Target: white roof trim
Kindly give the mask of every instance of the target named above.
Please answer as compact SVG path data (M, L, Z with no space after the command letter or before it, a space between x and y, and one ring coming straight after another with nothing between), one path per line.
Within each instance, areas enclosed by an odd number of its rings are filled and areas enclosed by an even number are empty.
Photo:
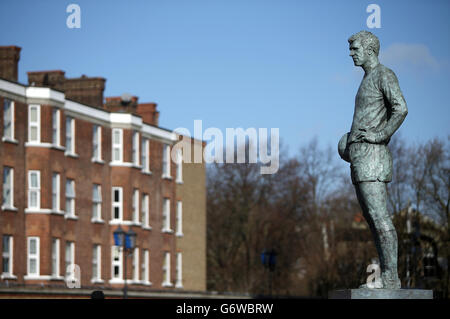
M176 133L143 123L142 118L129 113L112 113L73 101L65 99L65 94L58 91L43 87L28 87L1 79L0 80L0 90L7 92L29 99L34 99L51 100L62 103L64 105L62 108L70 112L90 119L104 122L110 124L111 126L122 125L132 126L139 130L143 134L169 142L174 142L178 140Z
M110 123L113 124L127 124L135 126L142 127L143 122L141 118L133 115L129 113L110 113Z
M0 89L11 93L25 97L26 95L26 89L24 86L7 81L0 79Z
M108 112L88 106L85 105L74 101L69 100L65 100L64 109L81 115L85 115L92 118L106 122L110 123L110 116L109 112Z
M35 98L52 100L57 101L63 103L65 102L65 97L64 93L48 88L38 87L27 87L26 90L26 97L29 98Z
M159 128L150 125L144 124L143 126L142 133L154 136L171 141L177 141L178 139L176 133L169 131L163 130Z

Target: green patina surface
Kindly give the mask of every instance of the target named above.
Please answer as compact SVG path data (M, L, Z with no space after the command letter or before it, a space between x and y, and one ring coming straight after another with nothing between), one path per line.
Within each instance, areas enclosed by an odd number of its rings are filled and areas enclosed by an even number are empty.
M338 149L340 156L346 161L350 163L352 181L364 216L370 227L375 243L379 257L381 272L382 289L400 289L397 267L398 250L397 245L397 234L387 210L387 199L386 184L392 180L392 158L388 146L390 138L400 126L408 113L406 103L400 88L397 77L392 70L379 63L378 56L380 46L378 38L368 31L362 31L348 38L350 53L355 65L363 68L365 73L355 98L355 106L353 120L350 132L345 134L339 142Z

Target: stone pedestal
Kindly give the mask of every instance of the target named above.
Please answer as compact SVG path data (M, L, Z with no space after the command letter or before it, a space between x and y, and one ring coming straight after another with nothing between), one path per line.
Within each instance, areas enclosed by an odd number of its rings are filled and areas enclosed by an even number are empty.
M433 299L433 290L409 289L369 289L346 289L330 291L328 295L328 299Z

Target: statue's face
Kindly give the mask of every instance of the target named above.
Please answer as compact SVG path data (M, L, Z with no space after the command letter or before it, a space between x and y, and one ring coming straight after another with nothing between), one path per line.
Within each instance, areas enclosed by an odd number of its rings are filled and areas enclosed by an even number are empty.
M350 56L352 57L355 66L359 66L363 65L366 61L368 57L367 53L363 46L359 40L356 40L351 43L349 48L350 50Z

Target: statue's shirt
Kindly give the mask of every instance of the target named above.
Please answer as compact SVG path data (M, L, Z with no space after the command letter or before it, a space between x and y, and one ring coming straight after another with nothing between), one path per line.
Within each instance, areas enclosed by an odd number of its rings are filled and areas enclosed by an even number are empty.
M392 134L398 129L407 113L406 103L402 94L396 77L393 71L382 65L378 64L377 66L364 76L357 93L355 100L355 107L353 121L349 140L352 140L352 135L357 133L361 129L373 132L378 132L384 136L384 141L378 144L372 144L363 142L353 143L349 145L349 155L351 164L352 178L354 183L365 181L377 181L388 182L392 180L392 159L387 144Z

